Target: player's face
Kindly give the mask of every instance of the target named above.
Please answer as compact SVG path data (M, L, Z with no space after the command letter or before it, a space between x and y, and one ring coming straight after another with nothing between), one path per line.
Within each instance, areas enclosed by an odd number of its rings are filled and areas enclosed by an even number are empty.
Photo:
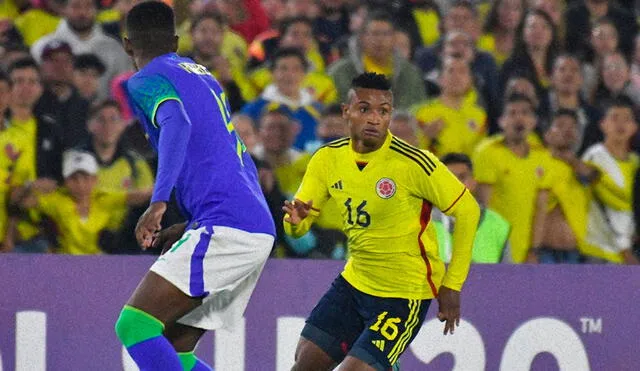
M18 106L32 108L35 104L42 94L43 90L39 73L33 68L24 68L15 70L12 72L10 78L12 82L12 88L11 92L12 96L12 103Z
M94 118L92 118L89 124L89 130L93 135L93 139L100 144L104 145L113 146L117 144L126 128L126 123L122 118L119 111L116 107L108 106L98 112Z
M517 102L508 103L501 118L499 123L507 140L517 143L525 141L527 137L535 127L536 123L536 116L530 103L522 101Z
M353 90L350 102L343 107L343 118L347 121L352 139L356 142L362 143L366 147L372 149L376 149L380 147L384 141L388 130L391 118L393 102L393 98L391 92L382 90L358 88Z
M611 107L607 112L601 124L601 128L604 134L605 139L614 141L620 143L629 141L632 136L636 133L638 124L635 119L634 114L630 108L622 107Z
M97 181L97 176L88 174L82 171L79 171L72 174L64 180L65 185L69 191L72 197L76 198L76 199L90 196L95 186Z
M472 171L466 164L462 163L452 163L447 165L448 169L468 188L471 193L475 192L476 187L477 183L473 176Z
M552 74L552 82L555 89L561 92L576 93L579 91L582 84L582 76L579 63L575 58L561 57L555 62Z

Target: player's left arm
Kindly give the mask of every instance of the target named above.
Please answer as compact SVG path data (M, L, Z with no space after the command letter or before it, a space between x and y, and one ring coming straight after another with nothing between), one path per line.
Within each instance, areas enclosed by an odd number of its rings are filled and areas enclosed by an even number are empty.
M416 177L420 196L432 203L446 214L456 218L456 223L453 233L453 241L451 262L444 277L443 286L453 290L460 291L466 279L470 266L474 239L480 216L480 209L475 199L460 181L430 152L424 151L429 164L433 169L429 175L422 172L422 176Z

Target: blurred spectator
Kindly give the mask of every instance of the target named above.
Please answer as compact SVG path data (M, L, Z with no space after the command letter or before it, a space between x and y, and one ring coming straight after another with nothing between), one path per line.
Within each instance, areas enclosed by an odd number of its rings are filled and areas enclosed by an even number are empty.
M269 21L270 27L278 27L279 24L286 15L286 0L261 0L261 4Z
M588 53L585 63L583 65L584 77L584 81L582 89L584 96L591 101L594 97L595 91L601 81L599 74L604 59L607 55L618 51L619 41L618 34L613 23L606 17L595 22L592 28L590 41L591 45L591 49Z
M253 154L256 148L260 142L259 141L256 127L253 119L249 116L245 114L236 114L232 116L231 122L233 122L235 131L236 131L245 145L249 153Z
M437 156L441 157L449 153L463 153L470 156L478 142L486 136L486 126L487 116L485 110L477 104L477 94L473 88L470 67L463 58L446 57L443 62L442 72L439 78L441 93L439 97L433 100L422 103L412 109L415 115L425 139L422 147L427 148Z
M99 234L110 224L114 210L120 210L128 205L137 206L147 203L151 196L151 190L141 191L128 191L123 190L108 192L96 188L98 167L96 160L90 153L71 150L65 152L62 166L64 178L64 188L48 193L35 192L27 190L27 195L22 199L20 206L27 208L35 208L51 218L57 225L60 252L73 255L96 254L102 253L98 244Z
M287 111L280 109L266 110L259 120L259 136L261 144L256 147L254 154L257 159L265 162L275 175L275 181L284 195L285 199L290 199L295 193L299 186L311 156L310 154L299 151L292 146L296 135L298 123L294 121ZM305 257L317 246L318 240L313 232L309 232L298 240L285 236L286 244L282 245L274 254L278 257ZM282 219L276 222L281 225ZM262 183L266 180L263 176ZM281 204L276 207L281 208Z
M304 149L306 152L313 153L322 146L340 138L344 137L348 135L348 128L342 116L342 106L339 104L333 104L325 107L319 120L316 129L316 140L307 142Z
M28 152L33 149L33 143L28 143L20 128L10 124L9 120L5 119L11 100L11 84L8 75L0 71L0 114L2 118L0 121L0 148L4 149L0 153L0 252L7 252L12 250L14 245L14 238L15 218L10 218L8 210L9 206L8 202L11 188L24 183L33 164L29 164L30 157Z
M0 45L18 44L22 45L24 41L22 36L15 26L11 19L4 19L0 17Z
M399 30L394 31L394 52L403 58L408 60L412 60L413 56L414 48L409 34L405 31Z
M88 136L86 125L88 114L89 102L82 97L74 85L74 58L69 44L56 40L51 40L44 46L41 58L41 74L45 89L34 110L39 115L53 117L60 127L64 149L73 147L87 140Z
M43 91L40 72L35 61L29 58L15 61L9 68L8 72L11 83L10 124L18 130L25 142L26 149L24 154L27 158L28 164L27 174L21 179L28 185L38 190L46 191L54 189L61 178L62 139L60 133L60 129L54 119L48 116L39 116L34 112L34 108ZM26 210L18 216L20 220L16 226L17 230L15 252L44 252L48 250L49 243L41 226L42 218L40 214L33 210ZM12 201L16 199L17 195L12 194Z
M106 66L106 72L101 80L99 98L107 97L109 93L109 83L113 77L122 72L133 69L130 58L125 52L121 44L103 32L100 25L96 23L96 3L92 0L67 0L64 10L65 18L59 25L54 33L45 36L38 40L31 48L32 55L36 60L40 61L45 46L52 40L66 41L71 47L74 54L92 53L98 56Z
M635 47L630 70L632 83L637 87L640 87L640 35L637 35L635 39Z
M116 40L121 41L124 35L125 26L124 23L126 15L129 11L139 0L116 0L111 9L107 10L114 13L115 19L111 20L105 20L103 16L104 12L101 12L98 16L98 20L102 23L102 27L105 33L111 36Z
M491 209L481 206L481 213L480 220L475 237L472 254L472 263L499 263L503 261L510 262L509 249L509 237L511 226L503 217ZM453 230L455 223L455 218L446 215L436 208L432 217L435 226L440 256L444 263L451 262ZM467 155L459 153L450 153L443 157L442 161L448 168L466 187L472 194L476 191L477 183L473 176L473 168L471 160Z
M369 7L367 3L363 2L358 2L353 5L349 11L348 33L342 36L331 45L330 54L326 57L329 64L330 64L348 55L349 53L349 46L353 43L357 42L358 35L361 31L364 23L368 15Z
M547 168L551 158L546 149L530 145L527 139L536 125L536 119L534 106L530 99L522 95L514 94L507 97L503 114L498 121L504 133L489 138L479 144L473 157L474 174L479 184L477 198L482 205L490 207L504 217L513 227L510 237L512 259L514 263L523 263L527 258L531 242L535 205L541 191L549 188L550 182Z
M224 21L221 16L214 13L203 13L192 21L191 35L193 42L193 49L190 57L197 63L207 67L214 75L223 87L227 96L232 112L238 111L251 96L251 88L244 72L244 62L233 58L230 60L222 52L222 45L224 34Z
M516 41L516 34L518 27L521 23L527 7L525 0L494 0L483 28L483 34L478 41L478 49L488 52L493 56L497 64L500 66L509 58L514 48Z
M22 36L24 42L27 46L31 46L40 38L55 31L59 24L64 12L65 0L43 0L42 6L29 9L17 17L14 22L16 27Z
M250 79L252 85L256 92L262 92L273 79L268 65L273 63L273 55L278 49L270 50L274 47L285 48L296 48L302 51L310 65L306 72L302 85L313 95L314 99L324 104L334 103L337 98L336 88L332 79L324 73L324 61L318 50L317 43L313 36L312 21L307 17L286 18L281 25L281 30L276 37L266 41L262 44L257 40L252 43L250 52L254 58L250 65L263 60L262 66L251 72Z
M268 38L254 41L249 47L249 52L251 59L247 67L254 68L265 62L269 62L278 48L287 47L294 47L302 50L310 64L310 70L323 72L325 68L324 60L318 49L313 29L313 20L304 16L287 18L282 21L279 32Z
M638 259L632 253L632 238L634 230L632 207L632 191L635 174L639 167L640 159L630 148L630 139L638 131L638 123L635 117L633 101L623 96L612 101L605 113L601 125L604 136L604 141L589 148L583 157L584 161L598 168L600 176L593 186L593 196L589 206L587 234L586 238L588 247L583 251L591 258L590 262L605 261L619 263L627 263L638 264Z
M249 116L242 114L237 114L232 116L232 120L236 131L247 148L257 168L260 185L273 218L276 228L276 239L273 254L276 256L283 257L285 251L290 251L290 247L286 240L282 222L284 215L282 208L283 203L286 199L281 190L273 170L267 162L253 155L258 147L262 147L254 122Z
M554 64L551 78L552 80L551 87L544 99L546 101L545 106L549 108L547 115L544 119L540 120L541 127L539 132L545 132L548 128L547 123L551 123L553 118L558 111L563 109L574 111L577 119L577 137L573 142L575 147L571 149L580 154L588 147L602 140L602 134L599 127L600 113L583 99L580 93L582 81L582 72L580 68L580 61L574 56L567 54L561 54L556 59Z
M549 170L552 182L548 195L548 200L538 200L536 219L532 248L532 252L539 263L581 263L583 259L579 251L583 246L587 227L588 183L594 179L597 174L593 168L580 161L576 156L575 148L579 145L580 137L579 121L576 112L565 108L560 108L555 113L550 125L545 134L545 141L553 158L550 162Z
M498 132L497 124L494 122L501 109L498 87L498 68L492 56L488 53L476 49L475 44L476 38L467 32L476 32L474 24L479 24L478 15L475 7L467 1L460 1L454 3L449 12L460 13L453 19L462 18L473 26L462 26L455 22L445 22L444 35L440 41L432 48L423 48L416 51L415 58L416 63L423 73L428 95L430 96L439 94L439 86L437 82L442 61L447 56L462 57L470 64L473 75L474 85L479 93L480 104L485 107L489 118L489 132ZM449 18L448 14L445 19Z
M441 24L441 31L444 33L448 33L454 31L459 31L465 33L471 37L474 45L477 40L479 39L481 30L480 28L479 15L475 6L470 0L454 0L443 17Z
M147 191L153 188L154 179L151 169L145 160L129 146L123 136L127 126L126 122L121 116L119 105L116 101L108 99L95 103L91 108L88 123L88 129L91 135L90 140L79 148L91 154L96 158L98 165L96 188L108 191ZM100 240L100 246L103 251L111 253L136 253L140 250L134 238L132 238L137 221L144 211L144 208L127 208L125 204L111 209L110 222Z
M329 70L329 75L333 78L339 93L339 101L345 101L349 90L351 80L360 73L366 72L375 72L385 74L391 78L394 94L394 108L407 109L412 105L421 101L425 98L425 90L418 68L406 59L394 54L393 49L394 23L387 13L371 12L356 43L352 44L349 55L334 63Z
M419 147L420 143L418 137L418 126L416 118L411 113L395 110L390 121L389 129L392 134L415 147Z
M99 87L99 80L106 71L106 67L99 58L94 54L88 53L75 56L74 65L74 71L73 82L81 97L88 101L90 103L96 101Z
M346 0L318 0L319 14L314 23L314 35L319 45L319 49L321 53L325 58L329 57L333 43L342 37L349 34L349 13L347 7Z
M274 82L266 88L258 99L246 105L241 111L256 120L266 111L275 106L279 106L286 111L299 122L300 128L295 137L295 147L302 150L306 143L315 139L315 133L317 121L321 106L306 89L302 88L302 84L308 64L303 54L297 49L285 48L277 52L273 60L272 71Z
M548 14L552 19L558 33L559 42L560 46L564 48L564 43L566 35L566 25L564 22L564 15L565 5L564 1L560 0L529 0L530 8L542 11Z
M26 57L30 57L30 53L28 48L20 44L11 43L9 44L0 46L0 50L2 51L0 62L2 68L6 71L11 64L17 60L22 59Z
M189 3L190 17L183 22L178 29L178 54L185 55L192 53L193 49L193 41L191 36L194 28L193 21L200 18L206 14L217 14L216 19L224 18L220 13L215 10L215 1L209 0L194 0ZM219 53L227 58L228 62L233 66L233 70L244 70L248 59L247 46L247 42L239 35L229 29L226 19L223 24L223 35ZM252 97L245 97L246 100Z
M244 0L240 1L234 0L212 0L217 11L224 16L228 21L230 28L243 37L248 44L260 33L266 31L269 27L269 21L265 12L259 0Z
M439 40L441 31L438 26L440 22L440 14L438 6L434 0L414 0L404 2L404 5L393 15L398 28L409 36L410 44L415 47L426 46L430 46L434 44Z
M568 52L574 53L583 58L589 53L589 39L585 37L591 29L591 24L592 20L601 18L606 16L614 23L618 32L620 43L620 49L625 55L630 56L632 52L634 38L638 31L638 27L634 15L630 12L624 9L619 8L613 1L605 0L582 0L570 6L565 13L565 23L570 26L567 27L566 40L565 44Z
M631 99L635 107L639 107L640 103L640 89L631 83L630 76L630 69L627 61L621 53L617 52L608 55L604 58L601 70L601 82L596 91L594 97L594 102L599 109L603 111L619 96L624 95Z
M519 27L516 36L516 44L512 54L502 67L500 78L500 86L503 91L509 78L514 75L526 76L534 83L539 101L544 95L544 89L549 86L553 63L559 51L559 46L556 29L551 18L544 12L538 10L528 11Z

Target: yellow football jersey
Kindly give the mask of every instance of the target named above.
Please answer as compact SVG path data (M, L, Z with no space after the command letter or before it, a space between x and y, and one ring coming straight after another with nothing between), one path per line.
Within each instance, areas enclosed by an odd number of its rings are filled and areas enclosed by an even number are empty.
M358 290L374 296L414 299L427 299L435 297L441 283L452 289L460 290L466 278L473 240L473 233L469 233L468 249L460 252L466 265L451 266L445 276L445 267L439 256L434 226L430 222L431 210L434 205L448 214L458 210L457 206L466 203L457 201L469 197L467 190L433 154L413 147L388 133L383 146L374 152L363 154L353 151L350 138L344 138L333 142L319 149L312 158L295 198L305 202L313 201L313 211L297 227L285 222L285 231L295 237L307 231L329 199L333 199L341 211L343 230L347 236L350 255L342 274L344 278Z
M559 205L570 227L577 239L578 247L584 246L587 224L587 216L590 193L588 187L582 184L577 177L570 165L563 161L553 158L549 161L550 185L551 183L548 207L549 212Z
M97 183L96 187L102 190L110 192L140 190L152 188L154 183L154 177L150 168L146 161L140 155L133 153L129 153L132 159L136 168L136 177L132 171L130 162L123 154L110 164L100 164L97 176ZM116 230L120 229L129 209L127 205L123 204L117 209L112 210L111 222L108 229L112 230Z
M477 93L471 92L465 98L460 108L456 109L445 105L439 98L419 105L412 109L420 125L425 125L441 119L444 125L436 142L425 137L422 145L430 150L440 158L449 153L463 153L471 156L476 146L486 135L486 126L487 116L485 110L477 104Z
M37 209L48 216L55 222L58 229L61 253L77 255L90 254L100 254L101 250L98 245L99 235L109 225L113 210L119 209L126 205L127 194L123 191L113 192L95 191L92 195L88 217L84 218L78 214L75 202L67 191L63 188L57 191L47 194L38 196L38 202Z
M513 228L510 236L513 260L516 264L524 262L531 244L533 219L534 217L536 200L539 189L550 189L550 178L548 172L551 156L547 150L532 146L527 157L517 157L504 143L504 137L498 135L488 138L479 144L473 156L474 174L477 182L492 185L492 193L488 206L497 212L510 222Z

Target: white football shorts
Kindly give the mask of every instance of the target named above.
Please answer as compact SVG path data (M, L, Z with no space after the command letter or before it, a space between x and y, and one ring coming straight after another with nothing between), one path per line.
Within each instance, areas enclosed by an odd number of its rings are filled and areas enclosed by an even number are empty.
M190 326L210 330L221 328L232 329L238 319L242 317L255 286L273 246L274 237L268 234L252 233L228 227L218 226L205 226L186 231L180 240L175 243L171 249L157 259L150 269L174 285L190 297L204 297L201 305L179 319L178 322Z

